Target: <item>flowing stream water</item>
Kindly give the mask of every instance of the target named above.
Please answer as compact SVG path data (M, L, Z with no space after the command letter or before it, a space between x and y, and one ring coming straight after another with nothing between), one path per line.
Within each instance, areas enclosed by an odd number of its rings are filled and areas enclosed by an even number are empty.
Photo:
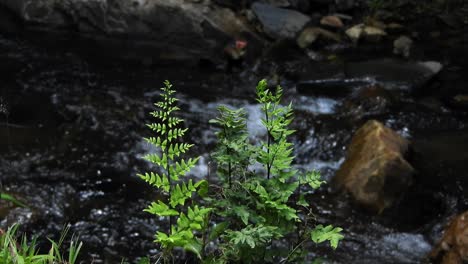
M260 108L254 100L255 83L261 78L248 69L231 76L221 71L206 70L189 65L143 67L116 62L99 63L71 51L46 49L17 38L0 36L0 172L2 188L26 202L31 208L0 207L0 227L4 228L15 222L21 223L21 229L29 233L56 238L66 223L84 242L82 258L86 263L120 263L122 258L132 262L143 256L157 254L157 246L152 242L161 222L142 210L158 195L135 175L152 168L140 156L153 151L141 138L150 135L144 124L150 122L149 114L163 80L169 79L178 91L183 115L190 130L188 140L197 144L194 152L202 155L200 162L192 172L194 177L206 177L211 162L210 153L216 142L214 132L208 121L216 116L216 107L220 104L245 108L249 114L248 128L253 138L263 136ZM414 142L416 147L411 159L418 170L414 185L397 206L380 215L369 214L352 203L346 195L334 193L328 185L314 192L308 190L308 198L319 223L330 223L344 228L346 238L335 252L324 245L308 247L312 256L324 256L332 263L420 263L436 242L448 217L467 207L466 192L468 135L467 130L468 120L465 112L447 109L435 97L415 96L407 91L392 92L390 103L383 106L355 104L347 97L306 96L298 93L294 81L284 81L285 102L292 101L296 114L293 126L298 132L292 139L296 147L296 164L299 168L319 170L328 182L345 158L346 148L355 130L367 120L377 119Z

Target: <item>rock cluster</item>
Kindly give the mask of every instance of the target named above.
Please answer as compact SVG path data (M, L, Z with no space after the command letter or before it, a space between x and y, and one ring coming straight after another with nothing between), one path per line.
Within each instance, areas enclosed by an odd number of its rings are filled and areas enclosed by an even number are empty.
M352 0L267 0L247 1L217 0L213 1L177 0L88 0L6 0L0 2L0 29L7 32L20 30L24 28L34 31L57 34L74 39L77 35L102 51L111 53L120 58L144 58L145 62L157 60L195 60L206 59L216 62L223 61L223 49L234 40L241 38L247 40L249 44L248 52L251 57L257 57L261 55L258 48L273 41L284 39L295 40L300 48L305 49L310 58L324 58L314 50L316 41L334 44L345 42L376 41L386 38L393 38L385 31L394 28L393 23L387 24L372 20L361 23L351 16L338 12L347 12L363 5L362 1ZM409 58L412 39L395 36L394 53Z

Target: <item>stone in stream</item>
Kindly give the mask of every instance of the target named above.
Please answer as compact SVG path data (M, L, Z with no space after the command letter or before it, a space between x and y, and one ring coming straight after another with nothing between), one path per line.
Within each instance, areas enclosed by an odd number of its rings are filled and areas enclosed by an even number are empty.
M389 111L390 108L395 101L395 99L391 92L385 89L378 85L370 85L361 88L357 91L352 93L351 96L347 97L343 102L337 109L338 112L350 117L354 120L358 120L364 118L362 117L380 115Z
M346 80L344 73L344 65L339 62L313 62L309 61L306 63L300 64L294 68L295 77L298 79L296 86L298 93L315 96L322 96L334 98L339 98L344 97L351 93L353 88L360 85L366 85L368 82L362 82L359 80Z
M445 230L442 238L432 251L429 256L431 260L436 261L433 263L450 264L460 264L468 262L468 210L453 219Z
M468 110L468 94L459 94L455 96L454 96L452 100L450 102L452 106L457 108L466 109Z
M435 75L441 71L442 65L438 62L433 61L421 62L407 62L399 60L387 59L382 59L380 60L374 60L362 62L354 62L346 64L345 74L347 78L352 79L370 78L375 79L376 82L382 83L385 87L390 89L394 88L401 89L412 89L421 87Z
M349 146L346 159L337 172L333 180L336 187L349 192L356 202L376 212L381 212L386 208L391 206L402 195L412 182L412 178L414 171L413 167L405 160L404 156L408 149L409 142L404 138L375 120L371 120L366 123L355 133Z
M303 30L299 36L296 41L299 47L304 48L308 47L310 45L320 38L326 40L334 42L339 42L341 41L341 37L337 34L327 30L317 27L308 27Z
M355 43L360 39L363 33L364 24L358 24L346 30L346 35Z
M359 40L363 38L367 40L375 42L378 41L388 34L384 31L384 30L377 27L365 25L366 24L358 24L346 30L346 35L355 43L359 41Z
M49 33L55 40L57 34L65 39L80 36L82 40L87 41L95 47L112 56L127 58L138 58L145 57L149 54L156 59L175 60L196 60L201 58L216 59L222 60L223 55L223 47L229 41L244 34L258 39L251 29L231 10L206 3L195 3L191 1L179 0L153 0L149 1L137 0L133 1L121 0L110 1L94 0L66 0L62 1L48 0L8 0L0 2L0 9L4 9L15 16L27 28L35 32ZM47 42L48 38L44 36L44 41Z
M343 68L336 67L330 69L336 73L328 72L321 75L316 72L322 72L322 67L327 67L327 64L318 65L311 69L300 74L297 84L297 90L302 94L321 95L335 97L343 97L360 87L377 83L385 89L394 90L410 90L422 87L435 75L443 68L440 63L431 61L425 62L408 62L401 60L385 59L375 60L359 62L352 62L344 64Z
M271 5L276 7L293 9L298 10L302 12L307 12L310 6L309 0L261 0L257 2L259 2Z
M258 19L263 28L263 30L266 34L272 38L276 39L287 38L294 38L299 31L310 21L309 17L299 12L292 10L287 9L279 8L266 4L256 2L251 6L252 10Z
M344 25L340 17L336 16L325 16L321 18L320 23L321 25L328 26L334 28L342 28Z
M271 5L277 7L290 7L291 5L290 1L288 0L261 0L259 2Z
M407 58L410 56L410 52L413 42L409 37L405 36L400 36L400 37L396 39L393 43L393 53L396 55L400 55L406 58Z

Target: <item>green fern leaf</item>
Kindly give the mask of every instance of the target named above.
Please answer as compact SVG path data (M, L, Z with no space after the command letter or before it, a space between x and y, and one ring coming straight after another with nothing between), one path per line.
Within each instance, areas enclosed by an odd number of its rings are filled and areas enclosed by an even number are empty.
M175 216L179 215L179 212L175 210L168 208L170 207L160 200L156 202L152 202L150 206L146 209L143 210L146 212L148 212L155 215L162 216Z
M315 227L315 228L311 233L311 239L316 243L321 243L325 241L329 241L332 248L336 249L338 246L339 241L343 239L345 237L341 234L342 228L336 227L329 225L325 227L323 225L319 225Z

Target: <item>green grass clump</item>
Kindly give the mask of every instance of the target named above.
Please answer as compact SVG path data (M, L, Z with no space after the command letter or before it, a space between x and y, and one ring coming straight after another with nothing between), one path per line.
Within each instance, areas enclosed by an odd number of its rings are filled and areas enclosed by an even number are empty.
M29 242L25 235L23 235L19 239L17 233L18 227L17 223L9 228L6 232L1 232L0 237L0 264L73 264L77 263L77 258L82 246L82 242L79 242L75 236L72 236L67 256L62 253L62 246L65 238L69 230L68 226L64 229L58 242L48 239L51 245L47 253L40 253L37 241L37 237L32 238Z

